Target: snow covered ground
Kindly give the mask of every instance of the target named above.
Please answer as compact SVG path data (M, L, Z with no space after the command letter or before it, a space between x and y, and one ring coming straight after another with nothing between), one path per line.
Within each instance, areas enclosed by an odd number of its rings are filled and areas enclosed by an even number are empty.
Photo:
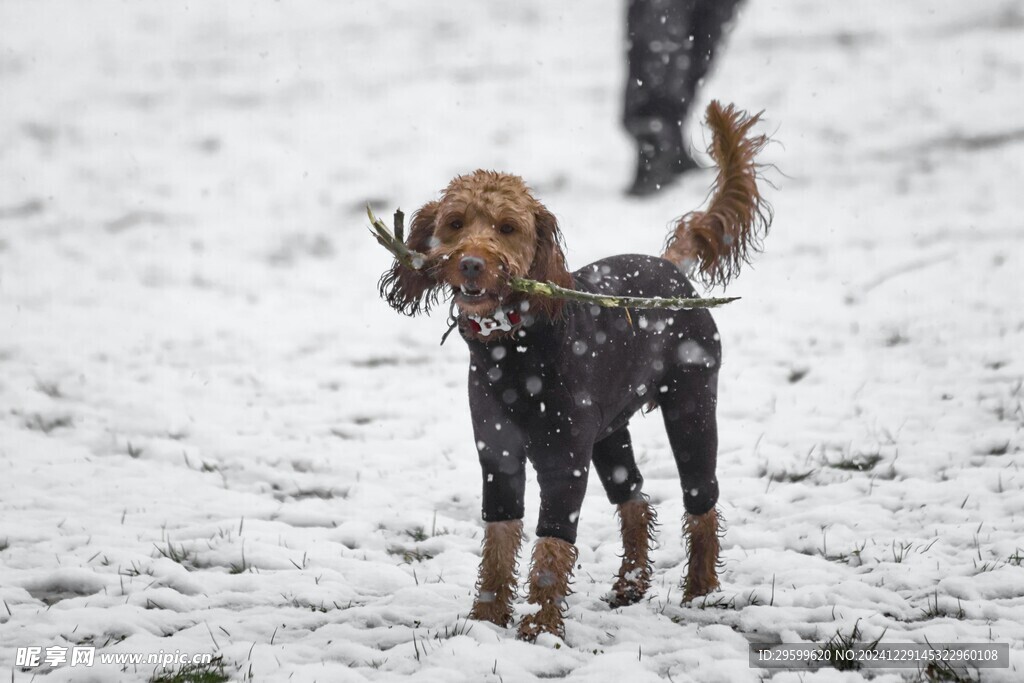
M445 314L412 320L395 315L376 295L376 279L390 259L368 236L362 207L415 209L458 173L489 166L522 174L561 221L574 268L613 252L657 253L670 220L703 201L708 173L646 203L624 199L633 153L620 128L623 0L564 1L87 3L7 0L0 5L0 666L13 680L144 681L161 672L153 666L18 667L17 647L95 645L100 653L154 652L217 653L233 680L277 681L759 681L770 673L747 666L748 642L820 643L858 627L865 641L1010 643L1011 669L983 671L983 681L1024 678L1024 222L1018 207L1024 180L1024 1L823 3L816 0L751 0L702 94L766 112L776 220L764 253L728 292L744 298L717 313L726 353L720 396L722 510L727 520L721 591L696 605L680 607L682 505L674 467L658 416L633 420L638 457L663 521L654 590L644 603L613 611L602 601L618 565L617 521L595 481L581 519L579 563L565 641L517 642L511 632L467 620L479 551L479 477L465 397L465 350L457 336L439 348ZM775 672L776 681L858 681L866 673ZM872 673L882 682L918 677L905 670ZM536 487L530 481L527 529L535 523Z

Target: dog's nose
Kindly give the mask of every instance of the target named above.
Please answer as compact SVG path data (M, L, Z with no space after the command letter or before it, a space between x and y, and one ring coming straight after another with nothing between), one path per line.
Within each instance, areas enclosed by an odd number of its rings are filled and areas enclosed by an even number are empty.
M480 258L472 256L463 256L459 262L459 269L462 274L467 277L474 278L480 275L484 268L485 262Z

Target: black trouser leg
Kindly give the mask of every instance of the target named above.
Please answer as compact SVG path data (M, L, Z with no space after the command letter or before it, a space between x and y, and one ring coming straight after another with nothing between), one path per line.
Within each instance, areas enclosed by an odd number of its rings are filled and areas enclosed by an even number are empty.
M680 126L686 114L692 94L687 92L689 81L686 76L689 68L693 17L698 0L629 0L627 18L629 75L625 95L625 125L628 132L637 140L661 132L661 126L669 125Z
M687 74L687 83L684 88L692 97L709 71L721 39L741 0L704 0L696 4L693 19L693 38L691 54L691 66Z
M740 0L630 0L627 13L628 55L629 74L626 87L624 121L627 131L638 140L661 131L664 126L682 127L700 82L707 74L717 45Z

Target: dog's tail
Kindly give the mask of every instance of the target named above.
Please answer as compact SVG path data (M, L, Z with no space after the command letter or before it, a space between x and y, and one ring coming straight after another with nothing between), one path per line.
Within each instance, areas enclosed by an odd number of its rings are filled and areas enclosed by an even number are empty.
M749 115L731 105L724 107L713 100L707 108L705 121L713 136L707 151L717 164L718 174L711 192L711 198L706 210L690 212L679 219L667 242L663 257L677 264L688 274L694 274L708 286L725 285L738 274L742 263L749 262L750 254L760 250L763 237L767 234L772 218L771 206L762 198L758 188L759 172L755 158L769 140L765 135L749 136L749 131L760 119L761 114Z

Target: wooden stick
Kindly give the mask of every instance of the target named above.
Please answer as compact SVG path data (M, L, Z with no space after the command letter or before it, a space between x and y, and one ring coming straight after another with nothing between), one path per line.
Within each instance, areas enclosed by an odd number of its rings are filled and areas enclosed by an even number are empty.
M611 307L641 309L663 309L684 310L698 308L711 308L720 306L736 300L741 297L699 298L675 297L641 297L595 294L564 288L549 282L543 282L522 278L513 277L509 280L513 291L552 298L557 298L605 307ZM401 239L397 238L383 222L375 216L368 204L367 213L372 226L371 232L379 243L391 252L402 265L414 270L422 270L430 261L426 255L409 249ZM396 212L396 227L402 225L404 216L400 212Z
M397 208L394 214L394 233L397 240L404 243L405 239L404 232L404 212Z
M391 252L401 264L413 270L421 270L428 262L427 256L423 254L409 249L402 240L398 239L383 222L374 215L371 208L367 204L367 213L372 225L371 232L379 243Z
M717 307L736 300L741 297L707 298L663 297L643 297L597 294L564 288L548 282L544 283L532 280L512 277L510 282L513 290L530 294L581 302L608 308L614 307L640 309L670 309L677 310L684 309Z

